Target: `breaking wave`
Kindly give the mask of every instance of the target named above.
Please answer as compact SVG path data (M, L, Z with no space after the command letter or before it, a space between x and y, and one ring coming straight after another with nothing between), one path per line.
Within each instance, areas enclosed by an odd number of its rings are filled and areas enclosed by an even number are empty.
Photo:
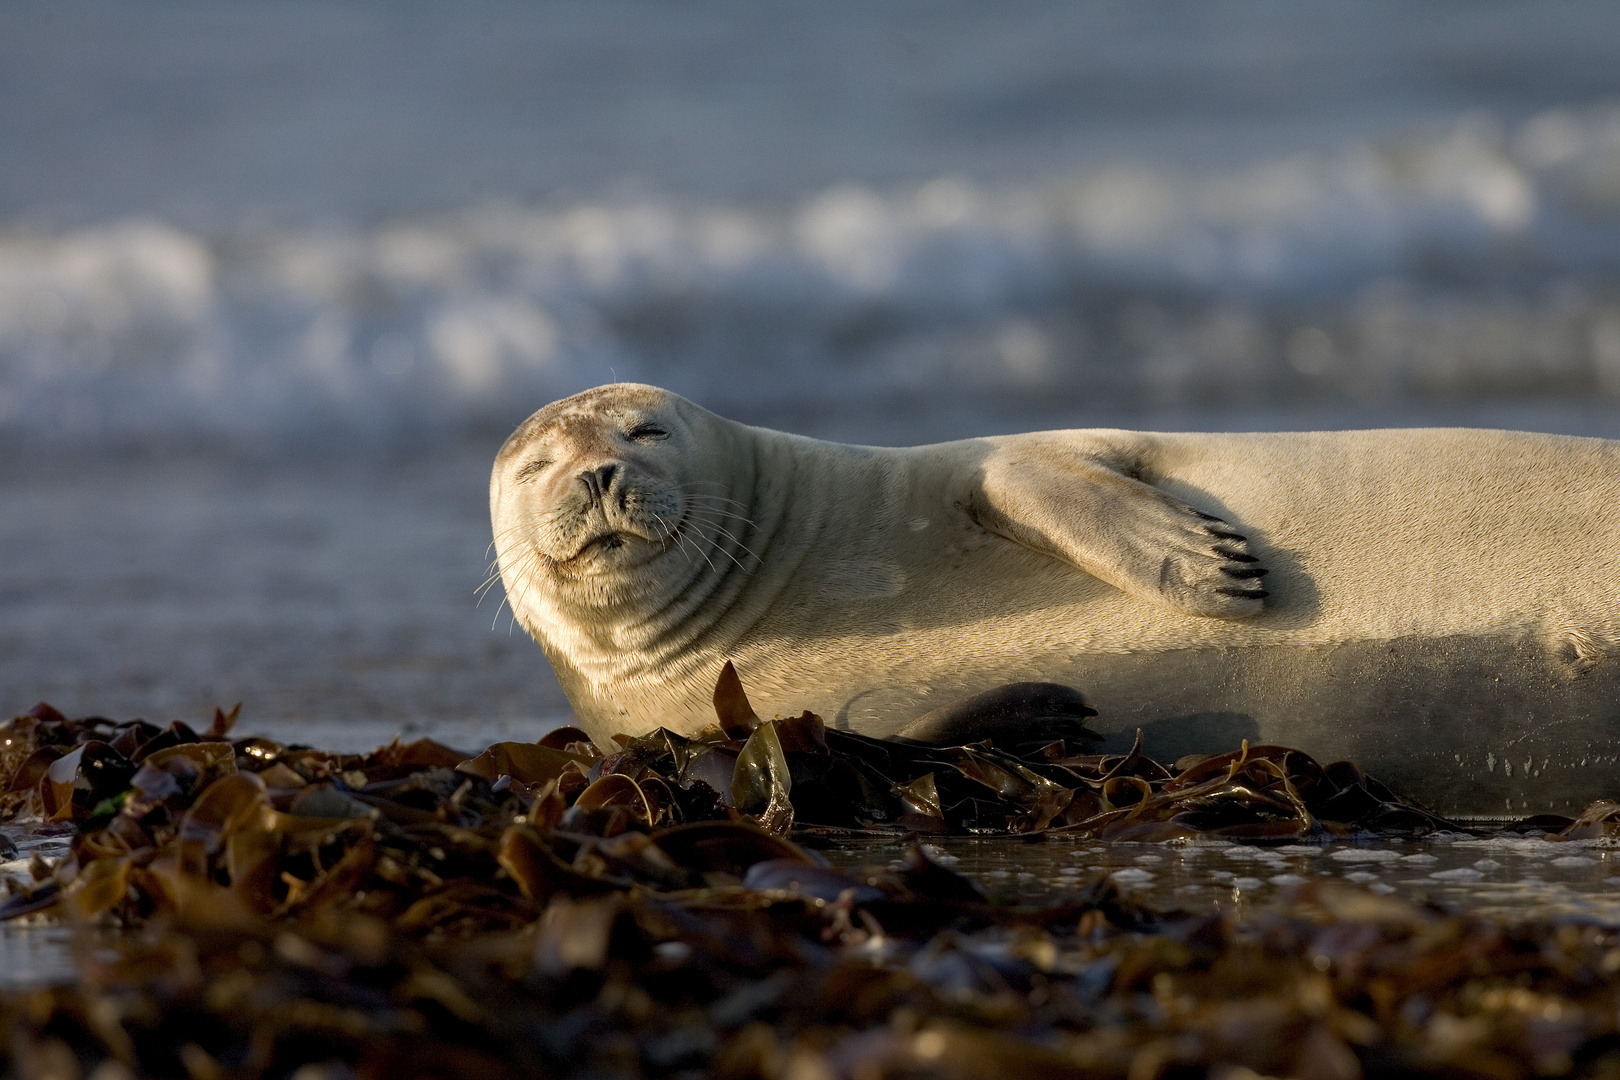
M249 227L200 233L148 218L56 231L14 225L0 233L0 430L46 438L229 433L318 439L514 421L545 400L614 378L655 381L721 407L890 395L1034 394L1048 400L1275 403L1536 394L1620 397L1620 106L1548 112L1511 131L1481 116L1444 131L1326 153L1268 160L1225 174L1184 174L1127 164L1017 187L984 188L951 176L889 191L842 185L790 206L713 205L649 199L546 207L491 205L344 227Z

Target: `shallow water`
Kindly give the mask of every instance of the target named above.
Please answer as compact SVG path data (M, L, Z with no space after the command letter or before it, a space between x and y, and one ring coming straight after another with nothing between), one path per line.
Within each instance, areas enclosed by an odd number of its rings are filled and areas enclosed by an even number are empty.
M1574 919L1620 927L1620 851L1594 844L1499 835L1480 838L1457 835L1415 841L1261 847L1201 839L1186 843L1107 843L1051 838L1035 844L1016 840L947 838L930 842L929 852L978 881L994 898L1033 902L1057 900L1102 872L1127 893L1157 907L1228 911L1240 917L1286 897L1289 889L1315 878L1337 879L1403 898L1506 919ZM843 865L889 861L899 850L898 846L865 842L842 845L824 853Z
M7 989L73 981L75 969L71 948L72 929L37 916L0 924L0 988ZM38 837L29 829L16 826L3 826L0 832L17 845L18 857L0 863L0 876L20 884L30 881L29 862L35 854L49 863L65 856L68 849L66 837Z
M371 749L394 735L427 734L470 751L505 738L535 738L566 713L566 705L537 646L498 613L499 589L480 607L475 590L485 575L489 531L484 495L490 448L472 443L400 459L241 460L194 452L177 458L99 455L0 463L0 546L7 554L0 595L7 616L0 628L0 708L9 716L44 698L70 714L205 725L215 706L244 701L240 730L346 750Z

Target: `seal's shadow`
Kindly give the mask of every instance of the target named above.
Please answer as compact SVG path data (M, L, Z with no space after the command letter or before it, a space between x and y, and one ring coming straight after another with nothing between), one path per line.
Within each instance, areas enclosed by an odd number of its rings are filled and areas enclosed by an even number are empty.
M1155 760L1170 762L1187 755L1226 752L1239 746L1244 739L1255 745L1260 741L1259 725L1252 716L1244 713L1211 711L1165 717L1142 725L1143 752ZM1111 732L1105 735L1102 750L1107 753L1125 753L1130 749L1135 737L1135 729Z

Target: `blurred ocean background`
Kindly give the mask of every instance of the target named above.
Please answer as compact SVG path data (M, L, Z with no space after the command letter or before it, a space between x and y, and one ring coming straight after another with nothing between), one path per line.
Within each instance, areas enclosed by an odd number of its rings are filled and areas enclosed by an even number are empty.
M68 712L204 721L213 704L245 700L243 726L360 747L402 729L460 744L537 732L567 710L537 648L474 590L485 574L487 464L510 428L548 400L614 379L658 382L734 418L850 441L904 443L1060 425L1226 430L1462 423L1620 436L1620 6L1609 0L1103 2L579 2L8 1L0 24L0 712L47 698Z

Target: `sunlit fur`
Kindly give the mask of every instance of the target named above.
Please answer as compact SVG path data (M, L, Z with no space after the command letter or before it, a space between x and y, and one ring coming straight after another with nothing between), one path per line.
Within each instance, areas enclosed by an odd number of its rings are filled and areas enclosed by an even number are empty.
M713 722L711 692L722 665L733 660L760 715L818 711L829 723L884 736L927 710L1007 681L1037 678L1077 686L1100 712L1096 726L1125 738L1142 725L1157 756L1230 749L1242 738L1300 745L1324 758L1350 756L1444 809L1496 814L1598 796L1620 778L1620 444L1600 440L1461 429L1257 434L1171 434L1100 430L1042 432L895 449L839 445L731 422L654 387L614 384L544 407L509 439L492 473L491 502L499 569L516 618L544 648L582 724L600 741L661 726L689 732ZM605 498L590 493L586 475L611 465ZM662 437L631 434L650 422Z

